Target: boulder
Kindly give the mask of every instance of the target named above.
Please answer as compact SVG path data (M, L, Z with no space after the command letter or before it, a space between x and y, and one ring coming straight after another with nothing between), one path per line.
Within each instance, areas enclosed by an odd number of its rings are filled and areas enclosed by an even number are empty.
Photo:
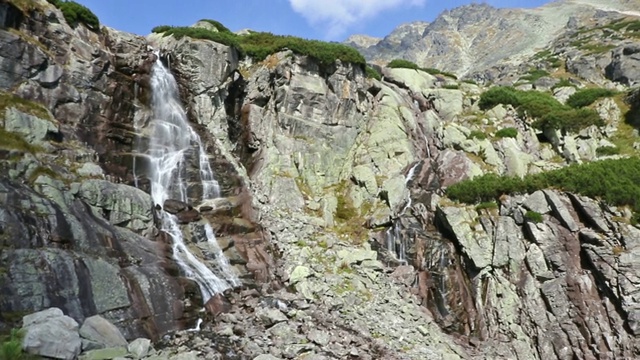
M127 347L129 354L135 359L141 359L147 356L151 348L151 340L144 338L138 338L131 342Z
M127 347L127 342L120 330L107 320L99 315L95 315L86 319L80 329L80 336L85 339L104 345L104 347Z
M633 86L640 83L640 44L634 43L619 47L613 50L613 58L611 63L605 68L606 77L613 81L619 82L628 86Z
M201 218L200 212L198 210L194 209L189 209L191 210L182 211L176 214L176 218L177 217L179 222L183 224L187 224L193 222L199 221Z
M27 142L32 143L40 143L46 140L49 134L58 134L59 132L58 126L52 119L44 119L40 117L20 111L12 107L5 110L4 123L4 127L6 131L15 132L22 135Z
M23 350L30 354L56 359L75 359L81 351L82 344L78 331L78 323L73 319L63 314L61 310L57 308L51 308L34 314L28 315L23 318L23 329L25 333L22 344Z
M191 208L190 205L182 201L173 199L169 199L164 202L163 206L163 210L168 213L173 214L177 214L183 211L189 210Z
M204 306L208 313L215 317L221 314L230 312L232 307L231 303L227 299L223 294L216 294L208 300Z

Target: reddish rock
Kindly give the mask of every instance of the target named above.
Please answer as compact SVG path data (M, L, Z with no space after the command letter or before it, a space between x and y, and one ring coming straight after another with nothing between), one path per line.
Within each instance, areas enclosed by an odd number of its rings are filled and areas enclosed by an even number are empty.
M197 210L193 209L185 211L182 211L176 214L177 218L180 223L185 224L197 221L201 219L201 215L200 214Z
M169 213L172 214L177 214L186 210L190 209L190 207L187 203L177 200L171 199L169 199L164 202L163 207L164 211Z
M226 298L223 294L216 294L208 300L206 304L205 303L205 308L207 312L215 317L223 313L227 313L231 311L232 306L230 302Z

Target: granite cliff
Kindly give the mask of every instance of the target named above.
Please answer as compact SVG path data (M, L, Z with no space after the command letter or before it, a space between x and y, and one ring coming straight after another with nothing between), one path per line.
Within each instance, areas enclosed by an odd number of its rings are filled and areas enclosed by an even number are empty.
M144 38L105 27L70 26L61 10L43 0L0 2L0 78L3 118L0 138L0 324L5 331L55 318L73 328L83 336L63 358L72 358L97 346L84 330L111 321L124 338L101 346L115 347L139 337L153 339L155 350L141 357L160 359L583 359L627 359L640 356L637 292L640 231L634 220L633 205L620 205L557 187L500 194L488 204L467 204L448 196L448 187L487 173L525 178L578 164L637 158L639 95L632 87L640 81L633 18L607 18L596 26L580 28L542 49L524 43L532 55L525 63L486 69L479 78L515 86L514 92L545 94L559 105L584 88L603 87L613 91L584 106L589 114L596 113L601 122L576 130L540 128L521 104L484 104L485 86L415 69L380 67L381 81L368 76L365 64L339 60L327 62L292 49L276 51L261 59L246 55L241 47L201 38L169 35L166 27ZM155 204L151 126L160 114L154 108L156 66L171 70L189 126L201 141L205 160L195 155L183 165L184 197ZM173 235L160 222L167 213L175 216L188 252L206 267L217 271L226 260L242 284L210 297L203 294L196 277L182 266ZM608 41L600 34L610 30L622 38L602 54L570 42ZM203 198L202 165L211 167L220 194ZM209 20L193 25L215 40L224 29ZM134 353L138 339L112 358ZM397 37L418 36L419 31L406 27ZM471 17L464 26L477 26L482 20ZM194 139L186 155L199 153ZM426 30L445 20L418 25ZM23 315L54 307L44 315ZM27 341L29 352L44 351ZM211 246L212 234L220 251Z

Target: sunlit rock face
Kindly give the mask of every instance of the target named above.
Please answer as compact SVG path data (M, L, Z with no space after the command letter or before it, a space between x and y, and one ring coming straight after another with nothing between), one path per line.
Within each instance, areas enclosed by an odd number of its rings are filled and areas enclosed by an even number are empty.
M7 330L24 314L56 306L79 324L97 314L114 323L129 341L141 335L155 340L161 356L208 356L251 358L266 354L291 359L313 356L373 359L504 359L637 358L636 243L640 236L628 209L553 189L501 196L494 202L470 205L447 199L447 186L488 173L520 177L604 157L596 149L610 145L624 118L637 113L637 93L629 94L629 113L618 98L598 99L592 106L605 122L576 133L538 129L510 104L481 110L478 103L485 86L419 70L380 68L382 80L367 79L364 66L338 61L329 65L284 49L260 61L241 57L236 49L210 41L153 34L144 38L105 28L99 32L67 26L61 14L45 1L35 1L39 8L28 16L15 5L1 4L9 30L0 30L0 78L3 117L0 148L0 325ZM622 46L586 65L578 62L580 50L564 52L561 47L552 54L562 57L577 87L601 85L623 89L632 68ZM455 23L466 32L496 14L484 4L449 12L435 23L405 28L390 40L415 39L426 29L447 29ZM564 103L575 90L550 74L519 87L550 91ZM514 83L530 70L500 65L483 74ZM528 61L547 70L550 60L533 57ZM497 136L499 130L509 128L515 136ZM527 11L522 19L529 21L537 16ZM461 21L456 14L473 14Z

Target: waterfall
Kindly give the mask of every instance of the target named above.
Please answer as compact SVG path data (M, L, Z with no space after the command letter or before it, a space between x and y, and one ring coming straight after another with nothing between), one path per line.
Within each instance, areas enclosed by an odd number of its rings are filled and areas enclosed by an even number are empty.
M202 201L219 196L219 188L200 137L188 123L186 114L179 100L177 83L172 74L163 65L159 58L152 67L151 82L153 117L148 125L149 149L140 149L147 152L149 163L149 177L151 188L151 194L154 204L162 206L168 198L188 202L189 186L200 185L202 190ZM199 286L205 302L214 295L241 283L238 279L219 246L209 222L204 225L207 241L216 258L218 276L192 254L185 242L183 233L176 216L160 210L158 214L160 230L167 234L171 238L174 259L186 277L195 281ZM200 171L195 174L187 171L188 165L196 163ZM199 181L194 181L194 177L199 177Z
M407 242L406 237L401 234L399 220L393 222L392 226L385 232L386 242L387 248L391 255L395 257L401 264L407 264L406 249Z

